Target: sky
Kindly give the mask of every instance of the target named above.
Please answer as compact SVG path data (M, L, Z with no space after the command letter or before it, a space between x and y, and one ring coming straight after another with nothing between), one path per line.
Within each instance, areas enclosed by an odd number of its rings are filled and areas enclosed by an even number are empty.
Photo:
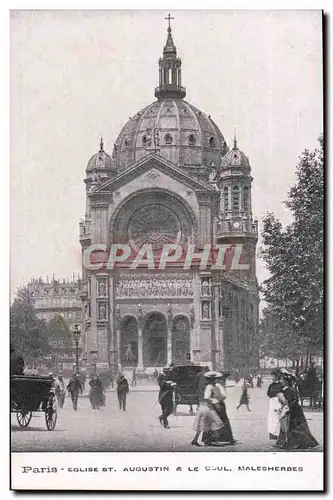
M81 271L81 255L78 225L85 212L85 187L83 181L88 160L99 148L100 138L103 134L105 150L110 153L121 129L130 117L155 100L153 90L158 80L158 61L166 41L167 11L60 11L11 11L10 33L10 131L11 293L34 277L69 277ZM320 11L244 11L172 11L173 38L182 61L182 83L187 89L186 100L211 116L230 145L236 128L239 147L250 157L254 181L252 191L253 211L260 224L266 212L274 212L286 225L292 218L283 203L294 180L298 157L305 148L314 149L323 127L322 35ZM260 282L268 276L263 264L258 258L257 273Z

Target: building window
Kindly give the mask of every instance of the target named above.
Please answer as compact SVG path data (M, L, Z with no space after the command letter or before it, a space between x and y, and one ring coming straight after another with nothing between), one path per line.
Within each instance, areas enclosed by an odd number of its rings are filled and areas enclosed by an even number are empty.
M145 148L147 145L147 138L145 134L142 138L142 143Z
M239 187L235 186L233 189L233 211L237 213L237 211L238 213L240 208L239 191Z
M196 140L193 134L190 134L188 138L188 145L191 146L195 146L196 142Z
M215 139L213 136L209 138L209 145L211 148L215 148Z
M228 212L229 208L229 196L228 187L224 187L223 193L224 205L224 211L227 212Z
M172 144L173 140L171 135L168 132L165 136L165 144L169 144L168 145Z
M243 207L245 212L247 212L249 209L249 189L248 187L244 187L243 192Z
M168 70L168 83L171 84L172 84L172 70L170 67Z

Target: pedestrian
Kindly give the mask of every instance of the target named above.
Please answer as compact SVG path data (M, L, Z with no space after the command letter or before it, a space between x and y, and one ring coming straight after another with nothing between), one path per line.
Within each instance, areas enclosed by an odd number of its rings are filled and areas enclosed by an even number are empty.
M117 380L117 393L119 405L119 409L125 411L126 409L126 401L127 395L129 391L129 387L128 382L124 375L120 373Z
M207 445L212 444L212 435L215 431L219 431L222 429L223 425L222 421L214 408L214 403L218 403L218 400L214 398L215 394L214 386L216 378L215 376L217 372L212 372L208 371L203 375L206 377L207 383L204 392L203 399L200 399L199 403L199 407L193 426L195 431L195 435L190 445L200 446L198 439L202 431L202 441Z
M172 414L173 410L173 394L174 388L177 384L170 382L168 382L164 373L158 374L158 384L160 389L159 391L158 400L161 407L162 413L159 418L161 425L163 425L165 429L169 429L168 416Z
M59 407L59 408L63 408L65 400L65 390L66 392L65 385L63 380L63 376L60 375L56 378L55 383L55 389L54 389L57 400Z
M277 440L279 435L280 427L278 412L281 406L280 401L279 403L278 395L281 391L282 385L279 379L281 374L277 369L272 372L272 382L269 386L267 391L267 395L270 399L269 400L269 406L267 422L267 427L270 440Z
M224 377L220 372L211 371L205 373L205 376L208 380L205 390L204 399L210 400L213 409L223 423L223 427L214 431L206 431L203 433L202 440L205 444L210 445L219 442L228 442L235 444L229 419L227 415L225 402L226 394L223 384L218 381Z
M206 374L209 370L209 366L204 366L203 368L202 366L202 371L197 374L195 379L194 386L195 392L197 393L199 402L202 400L204 399L204 394L205 388L207 384L207 379L205 376L205 372ZM197 411L199 410L199 403L198 404Z
M251 411L249 407L249 401L248 388L252 385L245 379L244 379L242 387L242 392L239 404L237 407L237 411L242 405L246 405L247 409L249 412Z
M256 386L257 388L261 388L262 386L262 377L260 373L257 376L257 381Z
M79 376L79 379L82 386L82 389L84 392L85 388L86 378L86 374L85 372L81 372Z
M280 430L278 439L276 445L279 448L288 450L295 449L306 449L316 447L318 444L317 440L312 436L302 409L298 401L297 392L292 374L284 372L281 377L282 390L278 395L281 406L280 410L278 411L280 423Z
M67 385L67 389L71 397L73 405L73 409L77 411L77 406L79 394L83 394L83 388L78 376L75 372Z
M102 382L99 376L98 375L94 375L92 379L89 382L90 387L89 396L90 402L93 410L94 409L98 409L103 406L105 406L105 403L104 390Z
M136 369L134 366L132 373L132 378L131 385L132 387L136 386Z

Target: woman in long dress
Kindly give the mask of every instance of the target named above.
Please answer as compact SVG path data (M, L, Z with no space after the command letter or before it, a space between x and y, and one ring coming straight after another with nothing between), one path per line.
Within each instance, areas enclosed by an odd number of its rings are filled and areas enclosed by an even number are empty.
M280 420L280 431L276 446L283 449L305 449L312 448L318 445L317 440L312 436L302 409L298 402L297 392L294 384L292 374L284 373L281 378L282 389L278 396L282 408L279 410Z
M281 404L278 398L278 394L281 392L282 386L281 382L279 381L280 375L281 375L279 371L272 371L272 382L269 386L267 391L267 395L270 399L269 400L269 406L267 424L267 428L269 436L269 439L274 440L278 439L280 429L280 425L278 411L281 407Z
M222 428L216 431L212 431L204 432L202 439L204 443L210 444L222 442L227 442L233 444L236 442L233 437L232 431L229 419L227 414L225 401L226 399L226 392L222 384L218 380L220 374L215 374L215 381L210 385L211 397L213 402L212 406L221 420L223 424Z
M89 382L90 387L89 396L92 409L98 409L103 406L105 406L104 390L103 385L101 380L98 376L94 376Z
M198 442L199 435L203 432L202 440L206 445L210 444L209 435L208 433L214 431L219 431L223 426L222 421L213 407L214 403L218 403L218 400L214 398L213 389L216 377L215 376L217 372L208 372L204 374L208 383L205 389L203 399L200 400L199 407L194 423L195 435L190 445L201 446Z
M241 397L239 403L238 407L237 405L237 411L242 405L246 405L248 411L251 412L251 410L249 406L249 399L248 390L251 385L249 381L248 381L244 378L242 389Z

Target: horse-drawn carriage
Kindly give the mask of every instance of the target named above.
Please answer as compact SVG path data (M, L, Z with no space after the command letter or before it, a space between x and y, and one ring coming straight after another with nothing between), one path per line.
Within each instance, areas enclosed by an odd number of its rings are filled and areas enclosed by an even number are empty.
M173 410L175 416L177 413L177 407L180 405L189 405L191 411L193 405L199 405L199 397L196 386L196 379L198 374L202 372L202 367L198 365L182 365L180 366L174 366L163 370L166 376L168 381L176 383L173 393Z
M47 430L54 430L57 422L58 409L56 398L54 391L54 380L52 376L17 375L13 374L11 377L11 412L16 413L17 420L20 427L24 428L28 426L34 412L43 412L45 415L45 422Z

